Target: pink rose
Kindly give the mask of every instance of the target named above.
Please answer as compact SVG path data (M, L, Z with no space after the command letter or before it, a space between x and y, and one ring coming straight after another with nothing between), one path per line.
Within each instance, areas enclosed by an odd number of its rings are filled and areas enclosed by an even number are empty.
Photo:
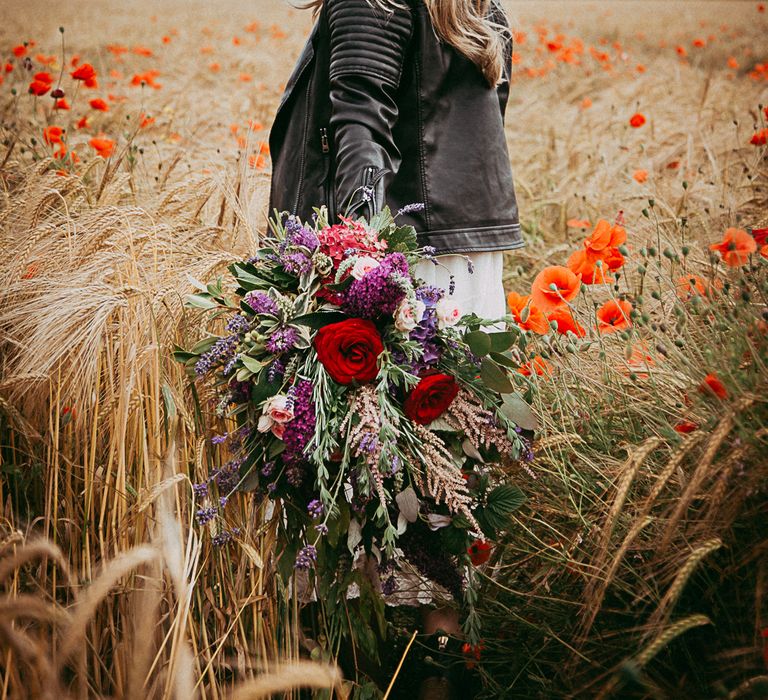
M413 330L422 319L426 308L424 302L417 300L411 305L405 298L400 304L395 312L394 319L394 324L396 329L402 332L409 332Z
M439 328L443 328L454 325L458 322L462 315L458 306L449 298L443 298L436 305L435 310Z
M369 272L379 266L380 263L374 258L369 256L358 257L350 273L356 280L360 280Z
M283 395L276 395L267 400L264 405L257 426L258 431L264 433L271 431L275 436L281 439L285 429L285 424L294 418L293 410L287 396Z

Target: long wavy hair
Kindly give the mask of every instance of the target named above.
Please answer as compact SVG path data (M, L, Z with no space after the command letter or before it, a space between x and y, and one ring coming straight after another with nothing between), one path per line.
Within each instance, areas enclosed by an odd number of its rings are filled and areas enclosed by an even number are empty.
M509 30L504 26L493 21L489 16L492 0L423 0L428 10L434 29L439 37L477 65L491 86L496 86L503 76L505 57L505 35ZM376 6L387 12L406 7L405 3L395 0L366 0ZM310 0L301 7L318 13L325 0Z

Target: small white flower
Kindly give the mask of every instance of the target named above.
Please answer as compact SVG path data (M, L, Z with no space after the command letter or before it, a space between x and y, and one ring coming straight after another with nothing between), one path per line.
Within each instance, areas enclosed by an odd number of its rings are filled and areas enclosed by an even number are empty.
M412 305L405 298L400 304L395 312L394 319L395 328L399 331L404 332L410 332L422 321L426 306L422 301L416 300Z
M350 274L357 280L361 279L370 271L378 267L380 263L375 258L368 256L362 256L357 258Z
M435 310L438 323L438 328L443 328L453 326L458 322L462 315L460 309L450 298L442 298L436 305Z

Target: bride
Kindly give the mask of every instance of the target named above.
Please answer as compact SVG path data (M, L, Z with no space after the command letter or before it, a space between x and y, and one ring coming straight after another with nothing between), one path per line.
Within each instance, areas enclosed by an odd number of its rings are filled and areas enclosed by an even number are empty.
M502 281L503 251L523 246L504 124L509 91L512 44L508 21L496 0L311 0L306 7L314 11L315 25L286 86L271 128L269 142L273 165L268 212L285 211L310 220L314 206L327 205L331 224L341 216L371 218L387 204L402 224L415 227L420 245L432 250L433 260L420 263L415 273L427 283L446 289L462 312L493 319L506 314ZM425 615L424 631L458 634L458 618L451 609L436 609Z

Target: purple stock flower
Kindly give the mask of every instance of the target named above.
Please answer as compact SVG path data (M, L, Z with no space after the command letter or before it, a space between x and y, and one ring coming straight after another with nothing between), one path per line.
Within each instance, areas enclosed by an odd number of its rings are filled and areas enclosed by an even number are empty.
M305 460L304 450L314 435L316 418L313 400L313 390L312 383L308 380L300 380L290 391L289 396L293 401L294 419L286 423L283 439L285 446L282 456L283 462L288 466L303 464Z
M343 310L353 316L365 318L374 318L383 314L392 315L404 297L406 292L403 286L403 278L408 278L409 270L407 261L402 253L393 253L384 257L379 266L370 271L359 280L355 280L345 292L342 304Z
M245 303L249 305L253 309L256 314L265 314L278 315L278 308L277 304L267 293L260 291L251 291L246 294L244 298Z
M298 329L288 325L287 327L279 328L274 331L266 342L266 349L273 354L279 354L288 351L294 347L299 337Z

